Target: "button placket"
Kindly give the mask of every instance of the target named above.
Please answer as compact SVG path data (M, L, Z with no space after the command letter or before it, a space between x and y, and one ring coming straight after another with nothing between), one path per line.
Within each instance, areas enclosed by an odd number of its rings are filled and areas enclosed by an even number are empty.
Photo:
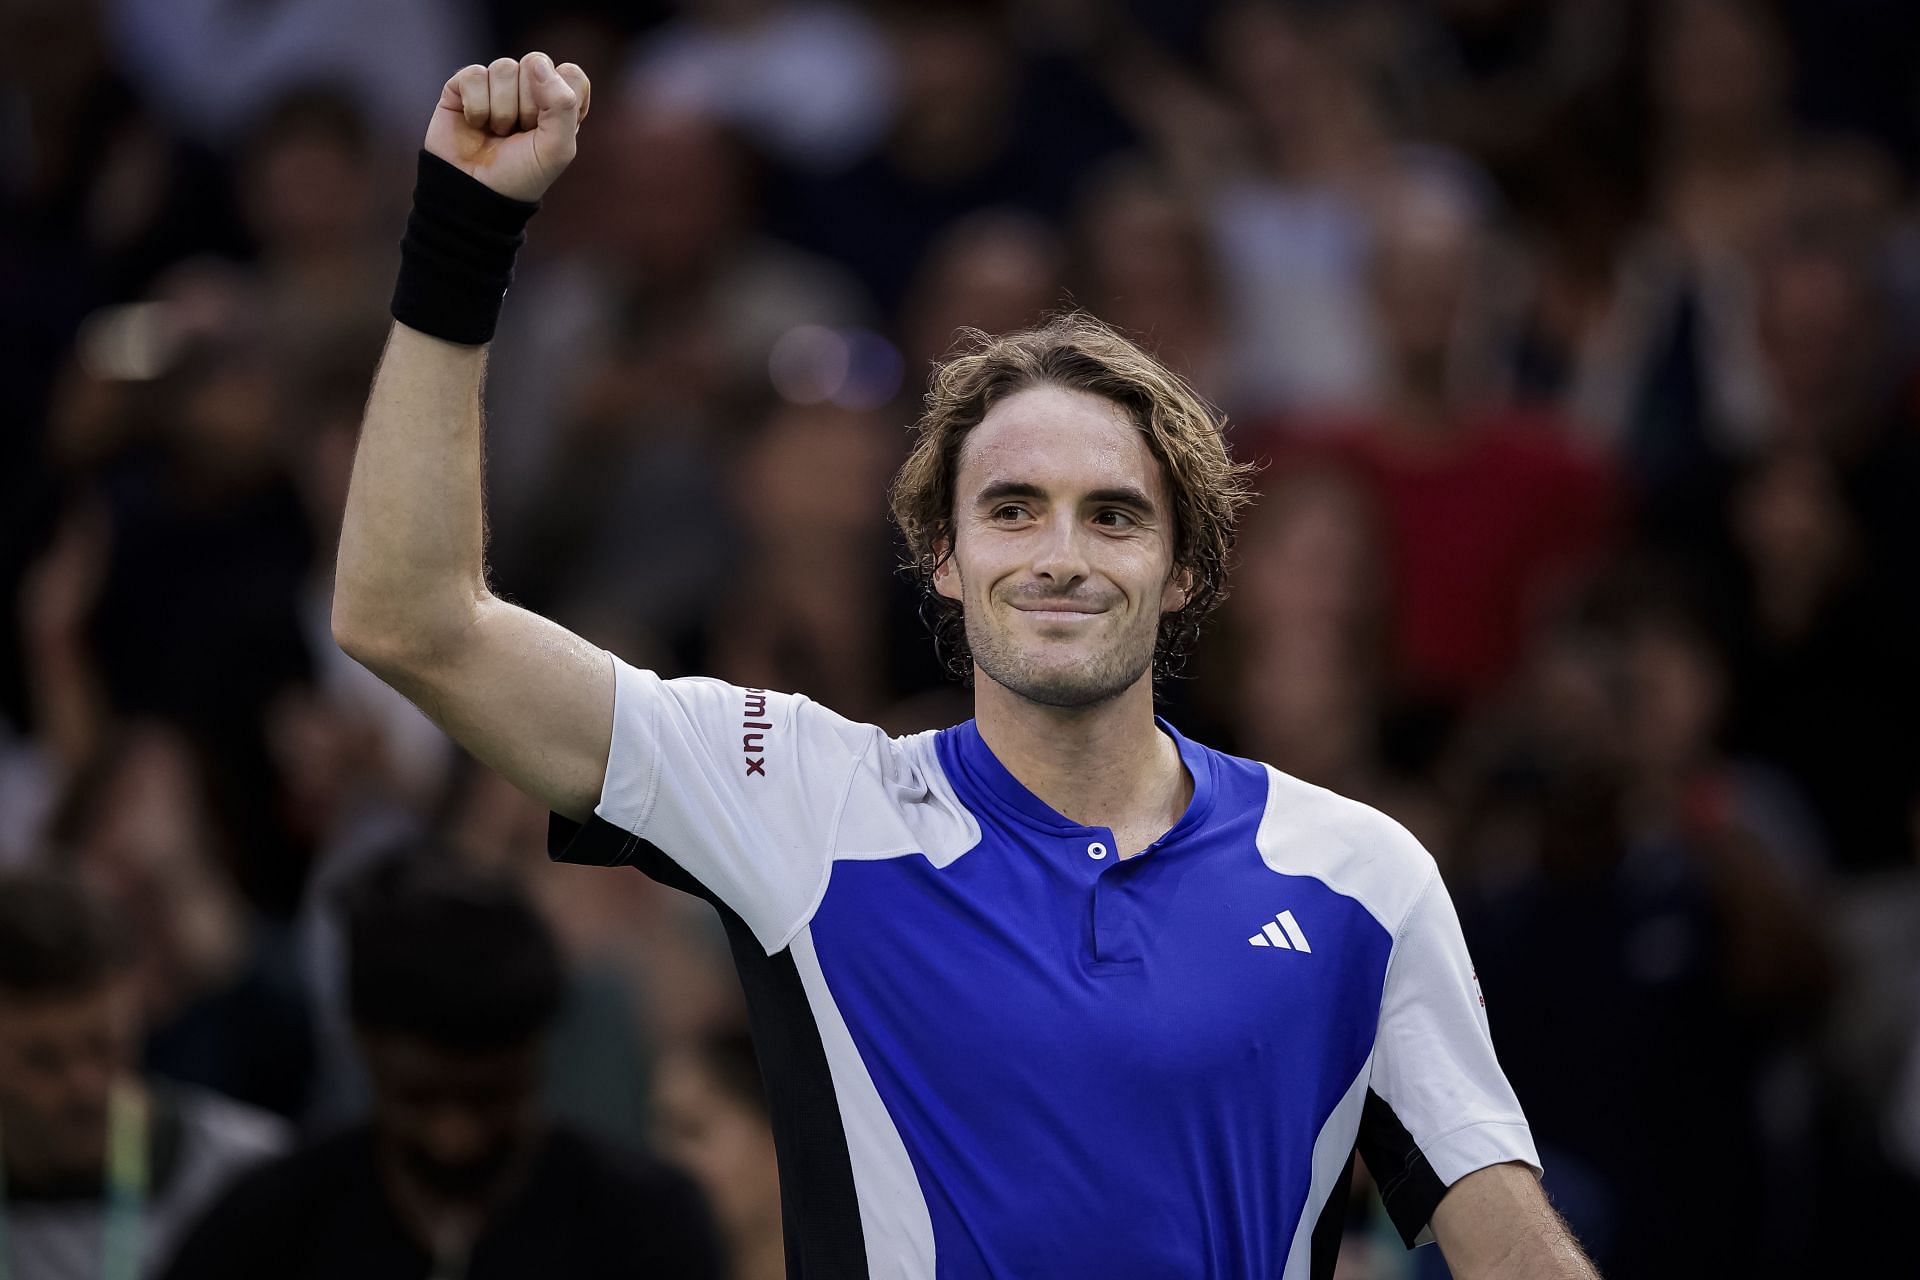
M1132 932L1123 917L1126 909L1117 894L1121 883L1116 877L1121 875L1126 865L1119 857L1117 844L1110 830L1090 827L1079 836L1077 846L1087 860L1082 864L1094 872L1087 887L1091 928L1092 960L1096 965L1136 958L1138 946L1127 943Z

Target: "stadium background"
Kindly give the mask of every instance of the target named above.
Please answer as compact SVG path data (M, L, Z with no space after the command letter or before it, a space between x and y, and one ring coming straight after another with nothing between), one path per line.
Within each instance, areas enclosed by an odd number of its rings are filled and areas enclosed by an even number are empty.
M134 922L154 1072L191 1078L321 1130L365 1105L342 1022L327 891L421 832L525 881L577 970L553 1099L605 1135L655 1140L653 1087L679 1047L739 1017L723 946L704 908L631 875L545 865L542 815L339 653L327 637L330 560L420 137L441 82L462 64L538 47L587 67L597 89L577 160L530 229L488 378L491 556L497 588L641 664L796 691L903 732L965 717L964 692L941 682L883 512L926 369L964 324L999 332L1071 301L1131 331L1233 415L1236 452L1267 461L1230 601L1165 708L1189 732L1383 806L1440 858L1474 950L1499 1052L1531 1117L1556 1201L1611 1276L1891 1274L1920 1206L1920 416L1920 8L1894 0L1295 0L1291 3L1053 0L1022 4L376 0L13 0L0 11L0 601L0 864L70 867ZM1408 1257L1359 1199L1342 1277L1437 1275L1437 1250Z

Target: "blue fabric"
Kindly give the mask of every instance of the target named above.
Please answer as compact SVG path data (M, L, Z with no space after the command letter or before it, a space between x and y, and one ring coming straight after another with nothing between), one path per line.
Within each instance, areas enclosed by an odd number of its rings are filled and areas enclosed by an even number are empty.
M1022 787L994 757L971 721L940 734L938 754L956 792L981 823L981 843L942 870L920 855L837 863L811 930L824 977L912 1160L931 1214L940 1276L1173 1277L1280 1275L1307 1201L1314 1140L1372 1048L1391 937L1361 904L1308 877L1279 875L1263 864L1254 841L1269 791L1265 770L1173 735L1196 786L1187 814L1150 850L1121 861L1110 831L1073 824ZM1249 938L1286 909L1308 937L1312 953L1250 945Z

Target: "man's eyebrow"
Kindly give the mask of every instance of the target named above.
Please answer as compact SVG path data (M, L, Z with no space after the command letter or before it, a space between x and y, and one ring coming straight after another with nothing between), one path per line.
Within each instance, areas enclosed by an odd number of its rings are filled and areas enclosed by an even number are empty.
M976 505L984 505L1008 499L1018 498L1040 500L1045 498L1045 493L1041 488L1030 483L1011 481L998 481L988 485L979 492L975 499Z
M1151 497L1140 489L1132 486L1119 486L1095 490L1088 494L1086 500L1090 503L1129 506L1149 515L1157 510Z

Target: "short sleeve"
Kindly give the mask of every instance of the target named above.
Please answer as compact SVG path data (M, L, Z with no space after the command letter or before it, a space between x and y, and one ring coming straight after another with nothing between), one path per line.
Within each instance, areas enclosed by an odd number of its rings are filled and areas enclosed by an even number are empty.
M1526 1119L1495 1055L1479 985L1450 896L1435 867L1401 927L1388 965L1368 1094L1360 1117L1359 1148L1398 1232L1409 1246L1431 1242L1430 1218L1448 1187L1469 1173L1497 1163L1520 1161L1540 1172L1540 1164Z
M835 835L851 783L887 745L881 730L847 720L800 696L742 687L704 678L666 680L612 657L616 676L615 715L609 763L596 815L631 838L611 851L591 840L569 839L553 852L561 861L634 862L634 842L645 841L745 922L768 952L779 949L809 913L825 883L835 848Z

